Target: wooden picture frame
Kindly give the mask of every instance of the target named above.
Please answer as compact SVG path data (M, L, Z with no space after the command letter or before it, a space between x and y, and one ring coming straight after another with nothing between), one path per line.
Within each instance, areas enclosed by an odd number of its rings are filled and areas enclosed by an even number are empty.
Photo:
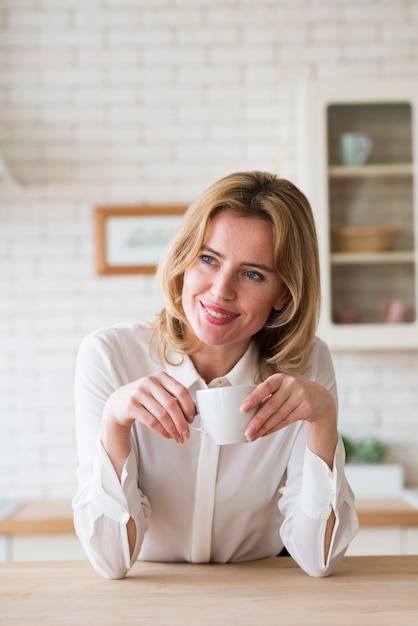
M155 273L158 261L168 241L177 228L186 209L186 205L140 205L136 206L119 206L97 207L95 211L96 246L96 258L97 274L102 275L129 274L151 274Z

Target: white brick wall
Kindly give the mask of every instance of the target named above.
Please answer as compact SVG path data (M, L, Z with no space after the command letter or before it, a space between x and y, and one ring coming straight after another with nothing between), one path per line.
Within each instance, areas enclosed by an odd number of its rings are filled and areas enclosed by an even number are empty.
M71 497L75 487L75 458L72 387L75 352L83 335L96 327L125 319L152 317L162 303L153 277L97 277L94 266L93 206L115 202L186 202L216 178L237 169L270 169L297 181L296 112L298 82L304 79L403 75L416 79L418 67L418 9L415 0L194 0L11 0L2 0L0 7L0 149L9 166L24 187L5 181L0 188L0 495L24 497ZM408 482L418 484L418 353L341 353L335 355L341 400L341 428L355 436L373 432L391 443L390 459L404 462Z

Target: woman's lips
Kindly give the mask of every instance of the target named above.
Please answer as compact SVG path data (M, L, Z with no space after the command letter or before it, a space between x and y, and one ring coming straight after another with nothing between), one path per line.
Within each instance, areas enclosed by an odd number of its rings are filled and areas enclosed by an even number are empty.
M233 312L218 306L212 304L201 302L201 305L205 318L212 323L220 325L228 323L232 320L239 316L239 314Z

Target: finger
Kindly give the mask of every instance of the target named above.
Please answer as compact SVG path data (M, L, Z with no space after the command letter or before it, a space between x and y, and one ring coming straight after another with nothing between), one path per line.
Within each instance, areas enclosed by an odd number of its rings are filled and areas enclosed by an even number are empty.
M165 428L162 422L158 419L150 412L142 406L137 420L145 426L157 434L167 439L172 439L177 440L178 434L174 431L171 433Z
M195 407L189 393L186 388L166 374L161 372L154 378L149 376L146 403L146 408L163 426L172 437L180 443L189 438L188 420L192 421L195 411Z
M146 425L157 432L166 431L170 437L179 443L183 443L189 436L187 422L179 406L177 399L165 390L159 388L155 395L151 395L144 398L143 403L147 413L143 415L141 422L146 420Z
M259 405L264 403L271 398L273 394L278 392L283 383L283 374L275 374L256 386L256 387L244 400L240 408L241 412L247 412Z
M173 438L174 431L170 432L158 418L157 416L161 409L158 404L152 396L148 388L144 389L142 383L138 386L132 383L129 387L129 393L125 393L121 398L120 404L124 411L131 421L138 421L164 437Z
M192 422L197 413L195 405L188 390L183 385L173 378L164 372L161 372L162 384L167 391L175 398L177 399L179 407L186 420Z
M277 431L285 427L297 419L297 412L291 396L288 396L284 403L276 408L276 401L271 396L261 407L249 423L245 434L249 440L254 440L258 438Z

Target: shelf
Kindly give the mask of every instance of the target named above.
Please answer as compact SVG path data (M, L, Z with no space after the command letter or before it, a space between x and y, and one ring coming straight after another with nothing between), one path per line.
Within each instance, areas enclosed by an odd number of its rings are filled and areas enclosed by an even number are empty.
M418 128L416 121L418 114L418 89L415 80L399 81L391 79L384 81L321 81L309 83L301 91L300 148L303 189L314 208L321 256L321 271L323 302L317 334L327 342L331 350L418 349ZM341 154L341 138L346 133L368 137L373 143L372 151L365 162L357 165L343 165ZM394 302L409 312L396 315L385 313ZM398 230L392 241L383 242L383 233L388 227ZM363 232L354 233L357 239L347 243L349 227L363 228ZM365 233L365 228L373 228L376 232ZM383 322L392 318L406 321ZM379 245L378 234L382 241Z
M332 264L346 265L363 264L391 264L414 263L415 259L415 255L414 251L391 251L389 252L368 252L350 253L346 252L342 253L332 253L330 259Z
M328 167L328 173L330 178L343 178L366 177L408 177L413 175L413 165L410 163L398 163L394 164L367 164L359 166L345 166L337 165Z

